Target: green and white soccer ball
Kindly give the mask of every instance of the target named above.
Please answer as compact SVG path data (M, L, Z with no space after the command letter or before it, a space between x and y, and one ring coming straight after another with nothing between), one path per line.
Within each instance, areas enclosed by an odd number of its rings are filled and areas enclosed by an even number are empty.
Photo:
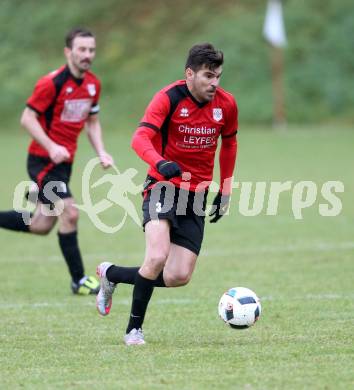
M261 314L261 307L260 300L252 290L242 287L233 287L223 294L219 302L218 311L220 318L231 327L237 329L245 329L251 327L259 318Z

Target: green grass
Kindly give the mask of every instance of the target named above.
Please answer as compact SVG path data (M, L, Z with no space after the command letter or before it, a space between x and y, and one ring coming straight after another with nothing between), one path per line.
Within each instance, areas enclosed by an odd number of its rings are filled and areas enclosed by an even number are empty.
M354 256L353 152L354 134L350 129L302 128L290 127L288 131L278 132L267 129L240 129L237 177L239 181L291 181L311 180L321 185L328 180L342 180L346 191L340 195L344 211L337 217L320 217L317 206L324 201L320 195L313 207L303 211L303 220L295 220L291 210L291 196L282 194L278 216L266 216L264 211L257 217L243 217L238 210L238 190L233 196L231 213L214 226L207 224L205 241L192 282L188 286L178 289L155 289L145 324L147 345L136 348L127 348L121 343L129 312L131 286L119 286L110 316L102 319L97 315L93 297L78 297L70 295L68 275L60 255L55 232L45 238L0 231L0 264L2 271L0 290L0 373L2 389L24 388L45 389L51 388L200 389L346 389L354 387L353 359L354 290L353 286ZM140 229L129 221L118 234L108 235L97 231L84 213L80 216L80 241L88 273L93 274L97 263L104 260L130 265L141 263L144 249L144 237ZM237 285L246 286L256 291L262 300L263 313L259 322L250 330L236 331L225 326L217 316L217 300L226 289ZM0 197L1 210L11 208L13 188L21 180L26 179L25 164L26 137L21 132L2 132L0 175L2 182ZM130 132L117 131L106 134L106 141L121 170L133 166L139 170L138 181L144 179L145 167L134 155L129 147ZM84 165L92 155L88 142L82 138L71 188L80 202L80 176ZM106 222L114 223L119 217L119 211L113 209L103 215ZM107 188L101 188L100 196L104 195ZM141 199L138 195L134 201L139 205Z

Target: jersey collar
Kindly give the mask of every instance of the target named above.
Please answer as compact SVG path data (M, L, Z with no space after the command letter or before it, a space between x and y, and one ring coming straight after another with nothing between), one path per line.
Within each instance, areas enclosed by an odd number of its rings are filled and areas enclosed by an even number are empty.
M68 65L66 65L65 68L65 73L73 79L75 83L79 86L84 82L84 78L77 78L72 74Z
M186 83L185 82L184 86L186 94L190 97L193 102L200 108L202 108L207 104L210 102L200 102L196 99L195 98L191 93L188 88Z

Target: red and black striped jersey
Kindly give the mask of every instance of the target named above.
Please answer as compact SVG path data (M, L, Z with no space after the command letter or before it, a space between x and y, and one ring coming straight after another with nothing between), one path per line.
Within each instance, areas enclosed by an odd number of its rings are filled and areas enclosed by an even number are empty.
M180 80L162 89L156 94L148 106L137 130L134 136L140 136L139 128L149 128L154 130L155 134L151 140L155 152L157 152L149 162L150 166L148 174L158 180L164 180L158 172L155 165L159 158L177 162L184 173L190 173L190 190L195 191L202 182L209 183L212 179L216 149L219 137L236 139L238 124L238 116L237 107L234 97L218 86L214 98L209 102L201 103L196 100L188 89L185 80ZM176 186L181 187L182 177L170 179ZM142 150L139 154L144 160L144 151ZM204 187L208 187L207 183Z
M27 101L27 106L37 113L40 124L50 139L59 144L66 147L70 154L72 162L77 148L77 139L89 115L99 113L99 107L98 102L100 94L100 83L96 76L89 71L85 72L84 78L80 79L74 78L66 64L60 68L39 79L32 94ZM29 153L35 155L44 157L48 157L48 152L39 144L34 139L29 147Z

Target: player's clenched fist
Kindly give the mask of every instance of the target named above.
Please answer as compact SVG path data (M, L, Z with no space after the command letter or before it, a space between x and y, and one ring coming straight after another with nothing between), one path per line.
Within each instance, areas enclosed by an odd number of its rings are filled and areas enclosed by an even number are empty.
M112 166L114 163L113 157L105 151L104 151L99 154L99 156L100 162L103 168L106 169Z
M48 151L50 159L56 164L59 164L64 162L70 159L70 154L67 149L63 146L59 145L55 143L52 143Z
M172 179L170 178L181 176L182 172L181 168L179 166L176 162L164 160L159 161L156 166L159 173L167 179Z

